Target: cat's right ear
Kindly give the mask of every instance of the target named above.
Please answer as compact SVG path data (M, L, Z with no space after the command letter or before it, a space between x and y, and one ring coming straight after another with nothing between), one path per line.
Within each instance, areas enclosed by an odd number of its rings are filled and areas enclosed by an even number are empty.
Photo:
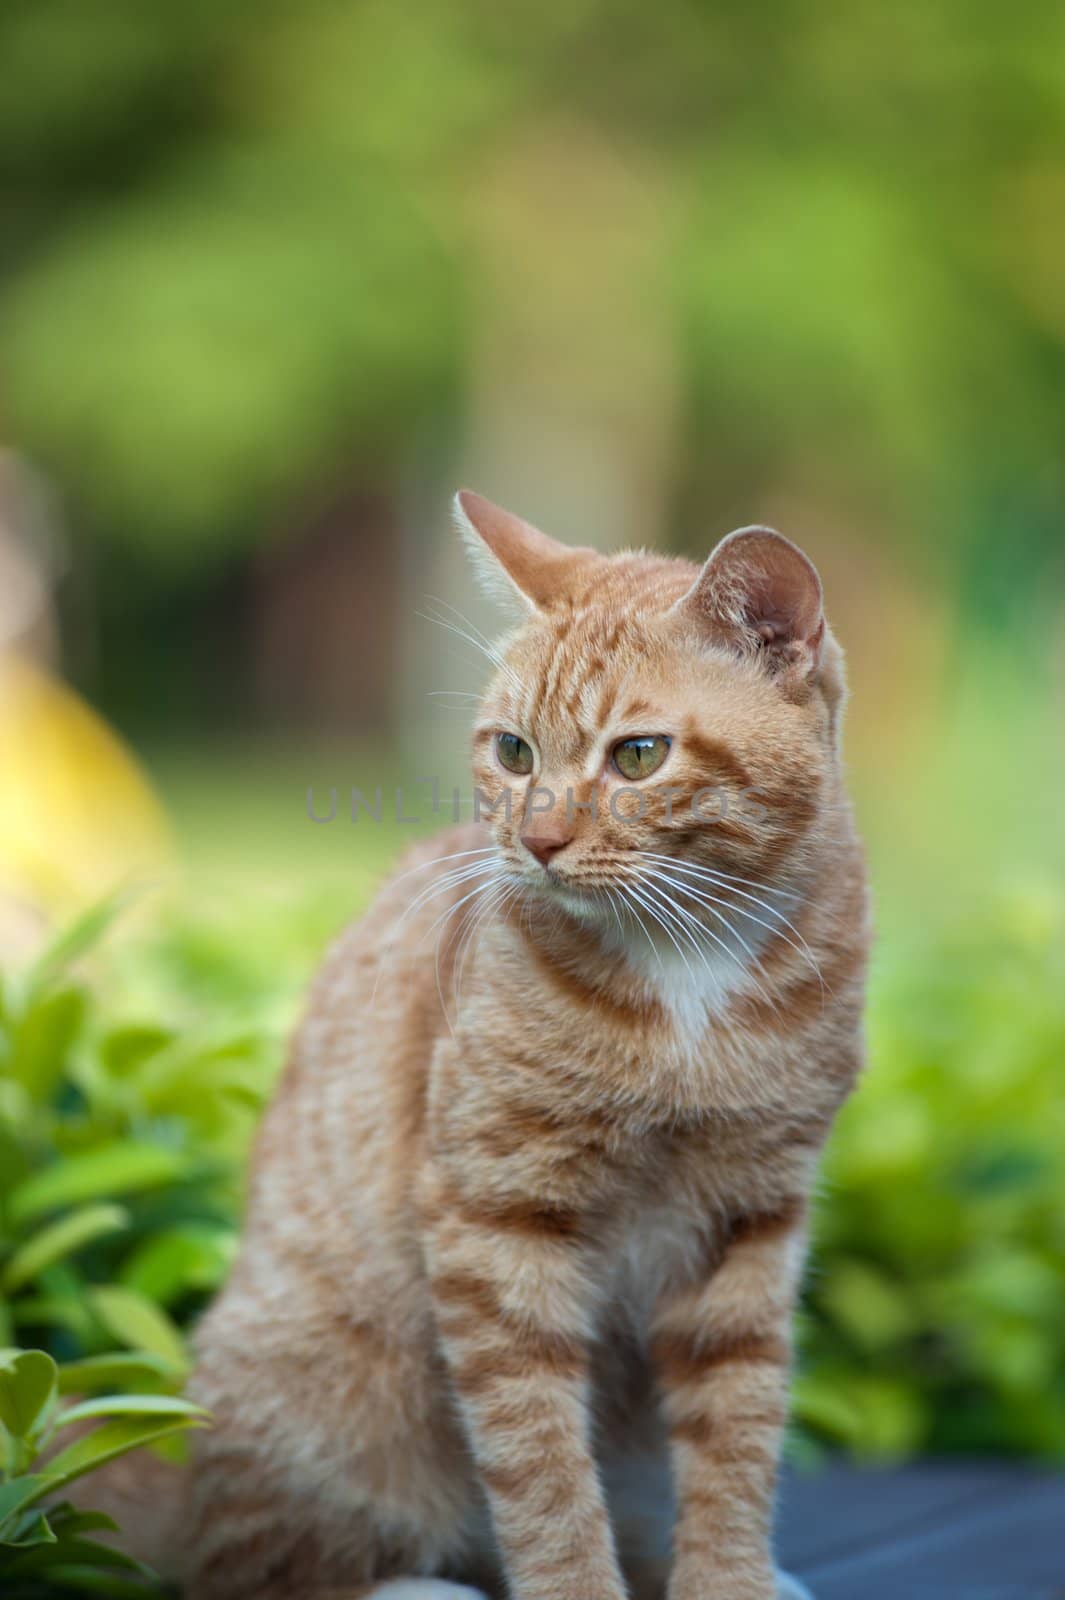
M479 582L490 597L524 612L547 610L561 597L574 572L597 554L589 548L563 546L529 523L470 490L459 490L453 501L453 516L469 553Z

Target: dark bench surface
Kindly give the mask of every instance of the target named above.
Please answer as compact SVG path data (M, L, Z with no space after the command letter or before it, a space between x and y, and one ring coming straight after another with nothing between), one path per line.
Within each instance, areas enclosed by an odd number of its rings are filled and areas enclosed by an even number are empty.
M1065 1600L1065 1478L1006 1464L929 1464L885 1472L833 1466L809 1476L788 1474L781 1489L777 1547L781 1565L802 1577L813 1588L816 1600Z

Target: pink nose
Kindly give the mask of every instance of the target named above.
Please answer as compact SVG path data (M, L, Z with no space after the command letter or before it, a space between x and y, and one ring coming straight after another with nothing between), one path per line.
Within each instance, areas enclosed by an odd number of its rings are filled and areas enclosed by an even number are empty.
M539 862L542 866L547 867L553 858L571 842L571 835L536 833L530 830L520 835L521 843Z

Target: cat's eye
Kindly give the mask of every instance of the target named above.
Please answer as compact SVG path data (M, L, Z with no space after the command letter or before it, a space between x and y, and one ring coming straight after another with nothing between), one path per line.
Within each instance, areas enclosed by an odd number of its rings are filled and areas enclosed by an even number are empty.
M518 736L507 732L502 732L496 735L496 751L501 764L507 770L518 775L528 775L533 769L533 753L529 744Z
M621 741L614 748L612 754L613 764L620 775L631 781L636 781L650 776L661 767L670 748L671 741L665 736L638 736Z

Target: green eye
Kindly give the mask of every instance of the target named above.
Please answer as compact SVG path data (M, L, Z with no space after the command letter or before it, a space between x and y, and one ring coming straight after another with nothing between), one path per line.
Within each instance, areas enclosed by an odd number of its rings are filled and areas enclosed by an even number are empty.
M528 743L516 735L504 732L496 736L496 748L499 760L504 768L513 773L520 775L528 775L533 769L533 752Z
M619 742L613 749L613 763L617 771L626 779L634 781L650 776L661 766L670 748L671 740L665 736L639 736Z

